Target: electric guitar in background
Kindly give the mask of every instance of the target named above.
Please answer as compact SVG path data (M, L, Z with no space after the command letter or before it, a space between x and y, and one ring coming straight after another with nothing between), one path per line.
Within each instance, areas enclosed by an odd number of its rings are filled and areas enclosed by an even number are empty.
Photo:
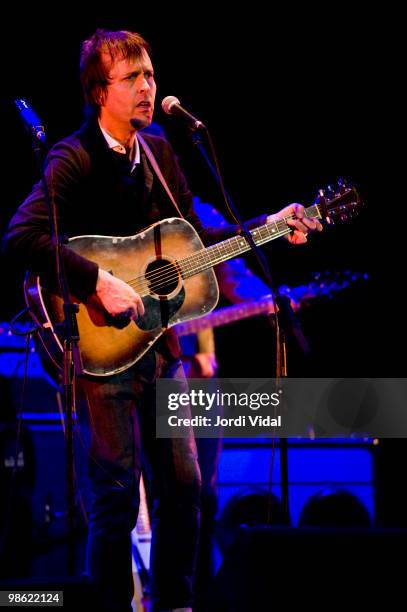
M315 274L315 280L310 283L291 288L287 286L281 286L278 292L290 298L293 309L297 311L300 307L310 305L314 299L331 299L337 293L351 287L354 283L366 281L368 277L367 273L345 271L343 272L331 272ZM208 328L214 328L255 316L274 312L274 307L272 297L267 295L257 300L240 303L215 310L200 318L177 324L174 328L178 336L193 334Z

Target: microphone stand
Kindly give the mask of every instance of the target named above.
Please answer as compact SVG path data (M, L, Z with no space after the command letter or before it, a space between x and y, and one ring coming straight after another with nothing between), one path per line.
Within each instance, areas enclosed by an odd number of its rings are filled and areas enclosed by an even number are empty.
M68 284L60 248L61 242L58 231L57 214L54 198L50 196L44 168L44 158L48 149L44 137L40 138L36 132L32 129L32 147L39 171L44 193L44 198L48 207L52 239L55 247L57 278L63 302L64 321L57 325L63 340L63 389L65 416L66 468L67 488L66 492L67 506L67 571L69 576L73 576L75 571L75 559L76 555L75 542L75 515L74 492L74 467L73 444L73 414L75 402L74 382L76 369L80 374L82 370L78 346L79 334L76 317L79 306L70 301Z
M275 330L276 370L276 379L277 385L281 378L287 377L287 333L290 331L297 341L302 352L307 356L310 352L310 347L302 331L299 321L295 315L288 297L280 293L273 280L267 260L264 254L255 243L251 234L242 219L239 212L225 188L223 182L219 168L215 168L210 159L202 142L201 131L206 131L216 164L216 156L209 132L205 126L196 128L190 128L193 144L197 147L221 190L230 213L239 227L241 235L245 238L250 247L270 289L273 302L275 306L275 312L268 315L270 323ZM285 518L290 525L289 493L288 488L288 444L286 438L280 438L280 465L282 505Z

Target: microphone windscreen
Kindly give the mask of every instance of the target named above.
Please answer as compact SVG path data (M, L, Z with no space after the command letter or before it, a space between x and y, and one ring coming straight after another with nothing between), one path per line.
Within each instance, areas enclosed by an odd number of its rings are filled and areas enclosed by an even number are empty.
M180 102L178 98L174 96L166 96L162 101L161 105L163 110L166 114L172 114L172 108L174 104L176 104L180 105Z

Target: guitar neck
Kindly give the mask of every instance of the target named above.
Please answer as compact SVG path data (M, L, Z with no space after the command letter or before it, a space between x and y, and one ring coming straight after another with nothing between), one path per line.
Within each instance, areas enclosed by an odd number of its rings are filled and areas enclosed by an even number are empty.
M232 322L237 321L257 315L274 311L272 298L267 298L259 301L244 303L226 307L217 310L199 319L193 319L176 325L174 328L178 336L182 336L199 332L205 329L222 326Z
M222 262L238 256L250 250L251 247L245 237L239 235L225 240L221 242L201 250L194 254L180 260L177 263L184 279L204 271ZM260 246L289 233L293 230L286 222L293 218L293 214L285 217L258 227L250 231L253 240L256 245ZM305 209L305 217L321 218L321 214L318 204Z

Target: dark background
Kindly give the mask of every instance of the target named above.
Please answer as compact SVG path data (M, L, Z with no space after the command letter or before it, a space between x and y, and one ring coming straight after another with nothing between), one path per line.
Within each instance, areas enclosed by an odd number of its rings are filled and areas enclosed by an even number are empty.
M55 142L77 129L82 120L82 99L78 75L80 43L99 27L137 30L151 43L158 86L155 120L165 127L196 194L222 206L222 200L182 124L160 112L160 100L167 95L177 95L183 104L209 125L228 187L245 218L277 210L293 200L310 205L318 189L342 176L356 184L367 206L358 219L311 237L308 246L293 248L281 240L266 248L275 281L293 286L312 280L312 272L352 270L372 274L374 247L367 223L375 208L375 177L371 166L378 145L368 116L375 88L381 87L372 76L376 69L375 49L364 20L344 7L330 14L289 7L283 15L253 2L246 8L229 8L220 16L216 3L184 8L139 7L124 2L116 9L94 8L95 17L85 16L78 8L67 5L44 9L44 14L12 11L4 30L8 51L3 67L3 141L7 150L3 165L3 203L0 218L0 231L29 191L37 174L28 136L24 131L12 101L17 96L26 98L46 125L49 142ZM389 362L385 349L380 348L376 298L369 292L370 280L310 308L300 315L313 346L318 366L313 372L318 375L383 375ZM252 346L255 354L268 349L269 337L262 344L264 321L251 321L220 331L226 360L231 348ZM20 284L19 278L11 273L9 297L2 302L3 318L12 314ZM252 360L251 376L260 366Z
M82 99L78 76L80 43L99 27L137 30L151 43L158 84L156 121L164 125L196 194L223 207L220 197L181 123L160 113L160 100L167 95L177 95L182 103L210 126L227 186L245 218L277 210L293 200L310 205L319 188L343 176L355 183L367 205L357 220L312 236L305 247L290 247L283 239L265 247L275 281L293 286L311 281L313 272L367 272L370 279L300 310L299 317L313 350L312 364L305 364L294 342L290 342L288 357L289 375L346 376L405 376L404 360L399 358L402 341L404 276L398 272L397 258L387 257L386 237L404 250L402 202L377 195L383 160L392 150L383 146L381 132L392 131L391 70L397 54L392 45L398 33L387 25L381 6L372 24L372 8L360 14L342 2L312 9L311 2L300 8L289 2L286 8L252 1L240 7L208 1L202 4L117 3L104 9L97 3L37 5L30 10L21 5L8 7L2 28L2 197L0 217L0 234L38 176L29 142L13 103L14 97L25 97L46 125L49 143L55 142L78 128L82 120ZM239 376L268 376L274 374L272 348L274 338L264 317L216 330L221 374ZM376 472L376 516L379 525L406 525L405 441L384 440L378 448ZM10 318L22 305L21 279L13 269L2 267L0 321ZM404 188L398 175L391 174L401 197ZM390 45L385 39L386 31L392 32ZM390 107L381 105L383 97L390 101Z

